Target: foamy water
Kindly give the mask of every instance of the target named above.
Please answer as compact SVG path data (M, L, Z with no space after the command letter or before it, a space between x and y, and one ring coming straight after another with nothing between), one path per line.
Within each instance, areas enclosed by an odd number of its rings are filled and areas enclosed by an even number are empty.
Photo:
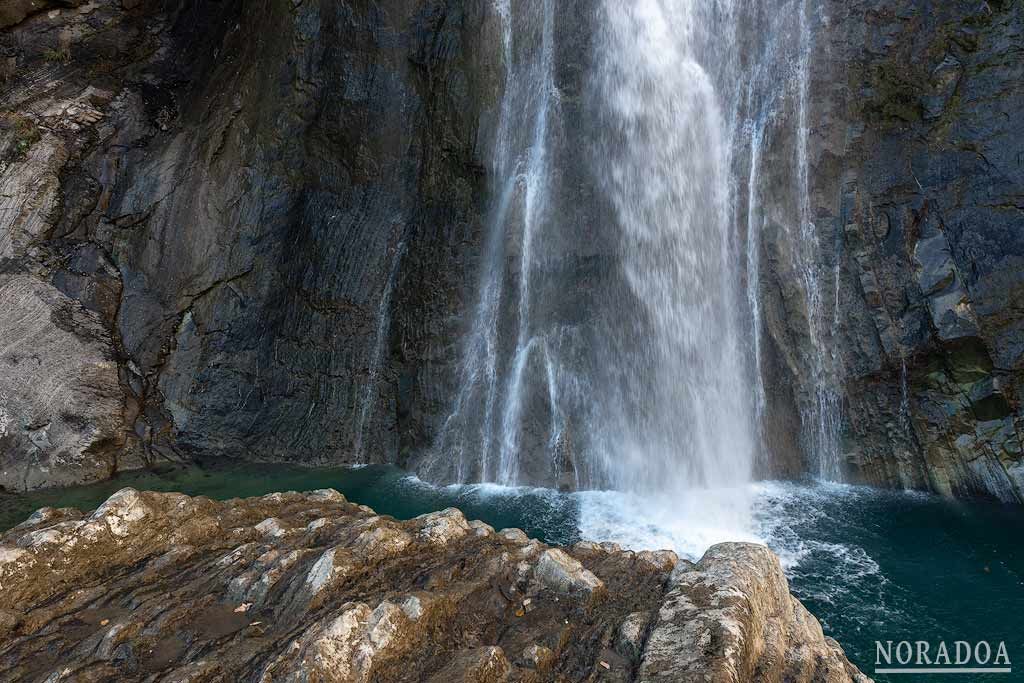
M630 549L670 549L693 561L699 560L711 545L728 541L761 543L768 546L779 556L784 568L790 576L813 570L818 578L808 596L834 605L852 591L861 592L872 583L885 583L878 564L863 547L823 538L807 537L808 530L827 523L824 503L839 498L856 498L862 491L856 487L828 483L812 486L775 482L763 482L739 488L686 491L675 497L654 498L618 492L584 492L573 494L579 505L579 530L582 538L599 542L612 541Z
M691 560L698 560L711 545L727 541L764 542L754 529L750 505L752 491L748 486L724 489L686 490L675 496L654 496L606 491L593 491L573 494L578 501L580 535L586 540L614 542L631 549L670 549Z
M615 542L631 550L670 549L686 559L697 562L710 547L721 542L750 542L768 545L779 557L796 596L817 606L817 615L828 633L833 609L854 615L859 628L882 627L898 613L906 616L907 608L884 576L876 559L863 547L854 542L844 542L842 529L853 523L847 517L835 523L827 516L846 506L856 504L859 497L873 495L860 488L828 483L809 485L777 482L763 482L740 488L686 491L678 497L657 499L616 492L586 492L573 494L579 505L579 533L586 540Z
M1019 510L979 501L957 502L922 493L886 491L834 483L759 482L740 489L688 491L671 500L608 492L576 493L579 535L590 540L617 542L631 549L671 548L687 559L698 560L709 547L722 541L751 541L765 544L779 556L793 592L819 620L826 634L838 638L853 661L869 672L876 640L915 638L927 633L1019 642L1024 606L1024 562L1018 543L1024 520ZM947 678L922 676L921 681Z
M571 544L579 540L611 541L633 550L666 548L697 562L713 544L730 541L764 543L779 556L793 592L820 621L825 632L841 641L850 657L861 666L870 665L874 640L910 637L917 633L981 633L1001 638L1016 631L1018 610L1006 596L1024 586L1024 575L1016 558L1016 528L1024 528L1019 516L975 504L959 504L924 494L890 492L833 483L764 482L731 488L685 490L674 496L657 496L608 491L561 493L549 489L488 484L436 487L406 475L389 488L389 501L417 500L416 509L395 511L405 517L423 507L459 506L469 517L481 518L496 526L522 526L528 533L556 544ZM937 544L949 544L953 554L936 555Z

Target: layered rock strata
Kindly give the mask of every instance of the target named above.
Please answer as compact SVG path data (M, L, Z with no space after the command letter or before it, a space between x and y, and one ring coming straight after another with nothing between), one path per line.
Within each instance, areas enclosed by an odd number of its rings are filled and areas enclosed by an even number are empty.
M0 486L21 489L89 481L157 460L218 456L325 464L398 461L409 444L420 444L448 406L465 294L475 270L485 178L477 151L488 147L485 124L501 96L496 9L484 0L189 2L71 0L64 2L6 3L0 24Z
M922 488L953 496L988 495L1011 503L1024 500L1021 387L1024 382L1024 139L1021 135L1024 5L1015 1L923 3L895 0L829 2L813 16L816 41L809 88L811 204L822 250L820 268L824 284L824 316L831 320L827 352L835 361L842 388L844 470L850 479L895 487ZM779 335L779 342L792 348L808 341Z
M280 494L226 502L122 489L92 513L44 508L0 538L0 667L1 681L321 681L354 682L641 681L866 681L788 590L777 559L766 548L742 544L715 545L697 565L678 560L672 552L629 552L610 544L580 543L570 548L551 548L514 529L497 531L450 508L402 523L348 502L334 490Z

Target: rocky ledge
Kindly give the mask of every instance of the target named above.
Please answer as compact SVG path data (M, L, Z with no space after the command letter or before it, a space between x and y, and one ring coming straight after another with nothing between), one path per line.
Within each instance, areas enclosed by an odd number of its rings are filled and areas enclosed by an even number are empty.
M609 544L580 543L564 550L547 546L514 529L498 531L451 508L402 522L348 502L338 492L284 493L227 502L122 489L92 513L44 507L0 539L0 681L283 681L336 682L465 681L867 681L798 601L791 596L777 559L765 547L733 543L714 546L697 565L678 559L671 551L633 553Z

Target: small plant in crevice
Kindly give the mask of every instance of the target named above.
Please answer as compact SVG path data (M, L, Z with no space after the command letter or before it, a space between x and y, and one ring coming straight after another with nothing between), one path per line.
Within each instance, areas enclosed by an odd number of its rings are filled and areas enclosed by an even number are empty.
M42 55L45 61L65 64L71 63L71 52L72 34L66 31L62 31L58 37L58 45L54 48L48 48L43 51Z
M66 64L70 63L71 59L70 51L66 51L59 48L46 48L42 54L45 61Z
M22 114L14 112L10 112L0 117L0 129L11 132L14 137L13 143L8 148L10 157L17 158L25 156L31 147L41 139L41 133L37 124L30 118Z

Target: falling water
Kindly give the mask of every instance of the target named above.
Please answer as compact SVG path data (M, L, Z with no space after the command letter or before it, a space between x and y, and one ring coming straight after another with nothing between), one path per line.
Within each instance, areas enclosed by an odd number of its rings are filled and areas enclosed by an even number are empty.
M364 461L365 434L367 421L376 408L379 392L381 370L385 354L386 341L390 330L391 317L389 312L394 289L405 250L405 242L403 238L395 248L389 273L377 312L377 326L366 380L361 398L359 414L354 432L353 461L359 463Z
M609 0L604 3L600 52L594 82L600 133L595 156L601 186L610 198L621 237L622 266L639 314L630 325L617 330L616 362L629 393L618 398L623 410L608 448L597 454L615 486L631 489L680 491L688 488L733 486L749 481L754 447L752 383L741 339L741 265L732 224L731 147L728 113L719 85L722 72L730 70L729 33L714 30L733 23L729 3L641 0L628 3Z
M424 472L429 476L461 482L486 481L515 484L520 476L516 461L519 449L517 424L521 418L524 375L534 353L547 353L544 338L531 336L530 301L535 235L544 216L549 177L548 156L549 122L557 105L553 77L553 44L554 0L513 3L497 0L496 9L502 22L502 54L505 66L505 83L491 171L495 201L490 212L485 258L473 324L463 352L459 394L435 444L436 457L425 462ZM516 326L514 347L508 351L501 336L502 317L511 297L516 301ZM519 265L511 274L517 282L512 291L505 291L510 259Z
M775 238L789 243L792 262L780 266L792 269L807 318L809 344L803 350L807 381L800 389L802 424L801 440L809 456L811 474L819 478L834 480L840 479L839 456L840 404L834 351L839 322L839 258L825 277L824 260L811 203L810 134L810 70L813 51L811 6L808 0L786 0L748 4L748 16L768 37L755 52L745 76L745 94L739 105L741 126L736 144L747 149L746 226L747 255L746 260L747 292L757 397L755 416L758 425L767 407L760 373L762 358L761 266L760 257L762 231L771 220L779 223L784 234ZM828 275L833 281L832 301L825 300ZM792 171L780 166L778 161L792 158ZM791 152L784 143L787 139L793 139Z
M820 246L811 203L811 188L808 144L810 133L808 121L810 107L809 98L812 43L809 0L804 0L799 10L800 40L798 79L799 96L798 100L797 167L800 229L796 252L797 266L802 277L810 337L810 397L803 409L804 445L810 455L815 476L834 482L841 479L840 456L840 399L834 376L835 359L824 350L835 346L827 343L835 333L838 317L832 317L830 325L822 294L824 287L820 273ZM838 272L835 272L836 298L835 311L838 316Z
M910 416L910 408L907 365L905 356L901 353L900 390L901 399L899 411L901 426L909 435L913 429Z
M806 44L797 45L799 0L600 0L592 13L559 22L554 0L495 1L503 25L504 91L491 159L491 197L481 278L463 351L457 396L432 449L416 467L423 476L441 481L558 485L674 495L697 489L735 489L750 481L766 400L761 378L760 241L767 212L761 205L765 177L787 169L766 169L762 154L777 126L778 101L794 90L780 86L780 78L806 72ZM787 175L794 191L802 192L799 233L814 233L807 196L806 94L800 86L800 160ZM585 49L589 58L576 83L560 69L559 56ZM817 306L817 285L810 267L801 269L810 306ZM564 31L585 32L587 41L566 48ZM767 17L780 24L778 37L767 37L760 23Z
M735 143L738 147L737 160L744 161L741 148L746 147L745 214L745 255L746 297L749 310L749 339L750 373L754 384L754 424L763 429L767 398L761 369L763 357L762 341L763 329L761 294L761 263L762 237L768 219L763 186L778 169L765 168L765 155L774 127L779 125L786 92L779 84L786 82L790 53L785 47L786 25L792 15L792 7L785 5L774 11L765 12L764 2L750 4L752 23L763 28L763 32L777 38L765 42L756 49L747 73L741 99L737 100ZM758 454L765 458L764 436L759 428L757 435ZM762 469L767 470L767 463L762 462Z
M749 166L747 188L747 225L746 254L747 302L750 309L750 329L752 366L751 374L755 379L755 395L754 418L756 425L762 425L767 402L764 384L761 372L762 354L761 344L762 322L760 299L760 242L764 219L759 209L760 199L758 183L761 166L761 154L764 135L765 115L759 112L748 125L750 139ZM764 448L763 437L759 432L758 437L759 450ZM748 108L749 104L751 87L748 91Z

